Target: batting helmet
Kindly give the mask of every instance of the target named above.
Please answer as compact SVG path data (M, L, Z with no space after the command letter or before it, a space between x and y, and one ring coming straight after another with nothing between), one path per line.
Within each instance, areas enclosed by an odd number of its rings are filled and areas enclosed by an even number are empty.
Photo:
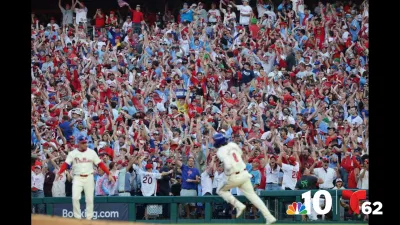
M213 135L214 143L214 147L218 148L219 147L225 145L227 143L226 139L224 135L220 133L217 133Z

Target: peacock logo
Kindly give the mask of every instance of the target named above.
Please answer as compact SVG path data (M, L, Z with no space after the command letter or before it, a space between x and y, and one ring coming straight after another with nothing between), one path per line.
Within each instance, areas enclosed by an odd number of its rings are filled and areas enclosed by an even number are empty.
M307 213L307 211L305 205L304 205L300 202L293 202L290 206L289 204L287 211L286 210L287 215L306 215Z

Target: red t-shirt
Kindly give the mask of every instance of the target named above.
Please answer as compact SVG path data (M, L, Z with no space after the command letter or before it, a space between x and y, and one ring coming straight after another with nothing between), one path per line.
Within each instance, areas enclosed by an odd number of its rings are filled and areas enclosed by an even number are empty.
M348 176L348 188L351 189L357 189L357 184L355 174L354 169L352 170L351 171Z
M139 23L144 20L144 17L142 12L131 9L132 17L132 22L135 23Z
M259 189L265 190L266 184L266 171L264 166L263 168L259 168L259 170L261 175L261 179L260 184L258 188Z
M258 37L258 33L260 29L256 24L253 24L249 26L249 30L252 37L253 38Z
M95 23L95 27L98 28L104 27L105 25L105 17L104 14L102 18L100 18L99 15L96 15Z
M111 98L111 91L109 87L106 91L101 91L100 94L100 101L101 103L105 103L105 99L106 95L110 100Z

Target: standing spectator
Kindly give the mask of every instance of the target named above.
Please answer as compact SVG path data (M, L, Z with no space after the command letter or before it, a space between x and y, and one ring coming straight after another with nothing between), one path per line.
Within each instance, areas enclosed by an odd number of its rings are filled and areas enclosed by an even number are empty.
M122 28L123 32L127 34L128 32L129 29L130 31L133 27L133 21L131 20L131 16L128 15L126 18L126 20L123 24Z
M220 9L216 9L216 3L214 2L211 3L211 8L208 12L208 22L212 24L213 25L214 25L220 20L221 14L219 10Z
M65 184L68 178L70 181L71 177L69 173L67 172L69 171L64 171L58 178L57 180L54 180L52 188L52 197L66 197L66 188ZM64 162L64 160L58 160L57 163L54 162L55 158L51 159L50 159L52 164L53 164L55 169L53 170L53 174L57 174L59 170L60 164L61 166Z
M251 180L251 182L255 190L257 190L259 185L260 185L261 179L261 174L259 170L259 168L260 162L258 158L251 160L252 170L250 171L250 175L252 175Z
M110 11L110 15L109 18L107 14L106 16L106 20L105 21L106 25L110 26L111 27L117 27L119 25L117 16L116 16L114 11Z
M313 170L315 175L323 181L319 186L320 189L332 189L334 186L334 182L336 178L340 175L337 169L338 168L333 169L329 167L329 159L325 157L322 160L322 167L313 169L314 168L317 163L317 161L314 162L314 164L310 170L312 171Z
M193 20L193 8L196 7L192 5L189 9L188 4L188 3L184 2L186 3L183 3L183 9L180 10L180 21L181 23L186 22L191 23Z
M347 119L348 122L352 124L352 125L358 127L356 126L361 125L363 124L363 120L358 114L357 107L355 106L351 106L353 107L350 107L349 113L350 113L349 117Z
M163 176L162 179L159 180L159 195L162 196L168 196L172 195L170 186L171 176L169 175L165 175L167 176ZM174 168L174 167L172 164L173 160L171 159L167 159L165 164L164 165L160 170L161 174L163 172L167 172Z
M281 190L281 188L279 185L279 172L281 168L276 162L277 158L278 157L273 155L267 158L269 159L267 162L267 164L265 168L266 170L266 190Z
M318 189L317 186L317 184L321 184L325 182L324 181L322 178L318 178L315 176L313 176L308 168L303 167L300 172L301 172L302 176L301 177L296 184L296 190L313 190Z
M97 169L97 174L95 176L95 196L107 196L108 192L108 190L106 190L104 185L103 184L106 179L107 181L107 174L100 168Z
M357 188L357 179L356 179L359 174L359 164L354 155L351 155L351 149L349 149L345 152L345 156L341 161L341 178L343 179L345 188L351 189L356 188ZM342 145L344 146L348 143L346 142Z
M96 10L96 13L94 17L95 21L95 27L96 29L100 29L105 28L105 22L106 24L105 17L105 16L102 10L102 8L101 10L100 8Z
M159 196L173 196L172 190L173 180L172 176L170 175L165 175L158 181L159 191ZM167 159L165 164L164 165L160 170L160 173L167 172L174 169L174 167L172 164L173 160L171 159ZM163 204L163 217L168 218L169 208L169 204Z
M138 172L136 173L140 176L141 182L141 191L143 196L156 196L156 189L157 179L161 179L162 177L173 173L173 169L167 172L158 173L160 172L154 172L153 168L153 164L152 164L148 162L145 166L145 172L142 168L144 156L142 156L139 158L140 159L135 161L136 164L132 167ZM145 209L145 218L148 219L148 217L147 206Z
M362 170L361 168L360 174L358 178L358 182L357 187L359 189L364 189L368 190L369 188L369 160L367 159L365 159L363 163L361 165Z
M197 196L197 184L200 183L200 174L197 168L194 168L194 158L189 156L188 160L187 165L184 165L180 160L176 160L176 164L182 171L182 189L180 195L183 196ZM194 212L195 203L189 203L184 205L187 219L190 219L190 212Z
M174 23L175 21L174 14L173 16L170 10L168 10L168 2L166 2L165 7L165 9L163 17L162 17L164 24Z
M43 190L45 178L44 177L41 166L37 165L35 166L34 167L34 171L31 171L31 197L44 197L44 193ZM40 214L44 214L45 212L44 204L37 204L35 207L35 212L39 213Z
M142 12L139 10L141 9L140 5L136 5L136 9L134 11L128 4L128 7L132 15L132 17L133 29L134 33L140 34L141 32L141 25L144 24L144 16Z
M313 190L317 189L317 184L321 184L320 185L325 182L322 178L318 178L310 174L310 170L308 168L304 167L301 168L301 173L302 175L300 179L296 184L296 190ZM311 214L309 215L308 216L311 221L317 220L317 214L313 208L311 210Z
M299 164L300 162L298 156L296 152L294 152L294 155L288 157L287 160L285 157L285 161L287 161L287 163L283 163L282 161L282 157L286 156L286 153L283 151L281 151L277 163L282 169L284 174L283 175L282 189L285 190L294 190L297 182L297 174L299 171Z
M52 17L51 16L50 23L47 24L47 27L50 27L51 31L56 31L60 29L58 28L60 28L58 24L55 23L55 19L56 18Z
M204 7L203 3L199 2L198 5L198 6L195 11L194 9L194 14L198 17L200 22L205 23L209 22L208 20L208 16L206 15L208 15L207 11L202 7Z
M55 175L52 170L51 172L49 168L50 167L44 167L43 172L44 170L45 177L43 190L44 192L44 197L52 197L52 191L53 183L55 179Z
M71 5L67 3L65 6L65 8L63 8L61 4L61 0L59 0L59 7L63 15L62 26L64 27L68 25L73 25L73 13L75 9L75 4L74 0L72 0L72 7L71 9Z
M225 176L223 164L219 164L217 168L214 173L212 186L213 190L212 193L213 195L217 195L217 190L223 183L226 178Z
M224 15L223 24L226 26L230 23L232 22L235 26L236 24L236 14L232 9L232 5L227 5L227 9L222 8L222 1L220 1L220 5L219 6L220 10L223 14Z
M86 31L87 25L87 14L88 10L86 6L78 0L76 0L76 1L73 7L75 9L76 17L76 25L83 25ZM76 5L79 4L79 8L76 8Z
M240 13L239 24L244 26L248 26L250 23L250 19L253 14L252 8L248 5L249 0L242 0L243 5L237 5L233 2L230 2L230 4L231 4L238 9Z
M177 175L171 186L171 192L173 196L180 196L181 190L182 181L181 176Z
M128 162L124 160L119 160L117 163L118 177L118 181L117 185L119 196L131 196L130 193L131 189L130 184L130 179L131 175L130 175L129 171L132 166L134 162L134 158L133 158Z

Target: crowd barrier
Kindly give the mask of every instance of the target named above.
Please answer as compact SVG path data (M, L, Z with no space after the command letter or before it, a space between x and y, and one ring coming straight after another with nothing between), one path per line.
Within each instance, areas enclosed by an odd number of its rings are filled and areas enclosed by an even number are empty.
M265 219L262 215L257 219L246 219L243 214L239 219L226 218L216 215L216 208L225 202L220 196L201 196L195 197L173 196L160 196L154 197L132 196L128 197L112 196L107 197L94 197L95 213L94 219L100 219L126 221L131 221L157 223L182 223L182 224L195 223L265 223ZM302 190L290 191L261 191L259 195L273 214L278 219L278 223L301 223L302 219L301 215L287 215L286 211L289 204L296 202L302 202L302 194L307 191ZM49 215L67 217L72 217L72 201L71 197L52 197L36 198L32 197L32 204L36 207L40 204L44 204L45 214ZM340 199L342 195L341 190L328 190L332 198L332 207L330 219L320 220L316 223L366 223L356 217L353 219L344 221L341 212ZM179 214L179 205L182 203L196 203L201 206L204 213L201 219L189 219L181 218ZM164 212L162 219L157 218L146 220L142 217L144 208L150 206L155 208L147 208L158 211L156 205L162 205ZM83 217L85 212L85 200L83 194L80 201ZM249 202L245 196L235 196L241 201L245 203ZM312 197L318 189L311 191Z

